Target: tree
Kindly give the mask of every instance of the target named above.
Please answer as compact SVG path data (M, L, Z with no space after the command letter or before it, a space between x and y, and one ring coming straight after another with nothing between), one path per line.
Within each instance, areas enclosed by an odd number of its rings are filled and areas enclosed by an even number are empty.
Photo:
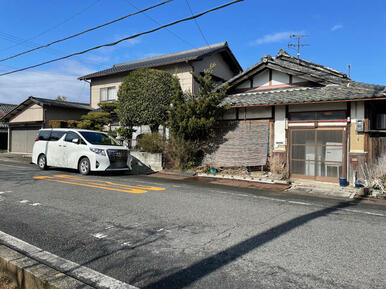
M67 96L57 96L56 100L63 101L67 101Z
M190 93L176 92L173 97L171 105L169 109L169 127L173 135L189 141L205 141L212 133L217 119L221 116L224 111L225 107L220 106L221 102L225 98L227 90L227 85L223 86L219 89L216 89L218 85L212 80L212 75L215 65L213 64L206 70L205 70L203 75L197 75L193 74L194 79L199 85L198 95L196 96Z
M94 130L103 131L105 126L111 123L111 118L109 113L107 112L91 112L81 117L81 121L78 125L78 128Z
M78 125L79 128L86 129L103 131L104 129L112 123L117 121L117 116L116 112L117 108L117 103L111 102L102 102L97 105L100 107L100 111L93 112L89 112L89 113L81 117L81 121Z
M164 123L168 118L167 112L172 98L177 92L181 90L178 79L169 72L146 68L142 68L132 72L125 78L120 87L118 93L118 117L121 124L126 127L145 125L149 125L153 133L158 129L159 125Z

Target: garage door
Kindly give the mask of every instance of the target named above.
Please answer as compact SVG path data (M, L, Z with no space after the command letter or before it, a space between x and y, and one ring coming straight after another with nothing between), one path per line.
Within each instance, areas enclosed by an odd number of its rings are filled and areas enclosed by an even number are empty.
M11 152L26 153L32 153L33 145L39 129L41 128L39 127L24 127L20 128L12 128L11 131Z

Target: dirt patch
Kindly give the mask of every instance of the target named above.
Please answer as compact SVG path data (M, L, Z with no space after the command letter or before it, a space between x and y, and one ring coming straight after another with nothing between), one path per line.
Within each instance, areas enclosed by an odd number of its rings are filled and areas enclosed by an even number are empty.
M8 278L4 277L0 277L0 289L17 289L19 288L14 285L13 284Z

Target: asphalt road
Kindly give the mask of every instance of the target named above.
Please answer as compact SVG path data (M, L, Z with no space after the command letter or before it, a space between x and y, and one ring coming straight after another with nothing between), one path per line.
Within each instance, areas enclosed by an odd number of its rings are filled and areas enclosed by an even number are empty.
M292 195L287 193L245 188L230 187L188 180L169 180L146 176L95 175L82 177L72 171L60 170L41 171L31 165L0 162L0 230L50 252L93 269L114 278L142 288L222 288L386 288L386 207L366 203Z

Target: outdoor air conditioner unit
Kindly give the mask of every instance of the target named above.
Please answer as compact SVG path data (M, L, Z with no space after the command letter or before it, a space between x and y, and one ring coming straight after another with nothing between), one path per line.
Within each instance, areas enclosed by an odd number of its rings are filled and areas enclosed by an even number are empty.
M376 115L376 129L379 130L386 130L386 113L381 113Z

